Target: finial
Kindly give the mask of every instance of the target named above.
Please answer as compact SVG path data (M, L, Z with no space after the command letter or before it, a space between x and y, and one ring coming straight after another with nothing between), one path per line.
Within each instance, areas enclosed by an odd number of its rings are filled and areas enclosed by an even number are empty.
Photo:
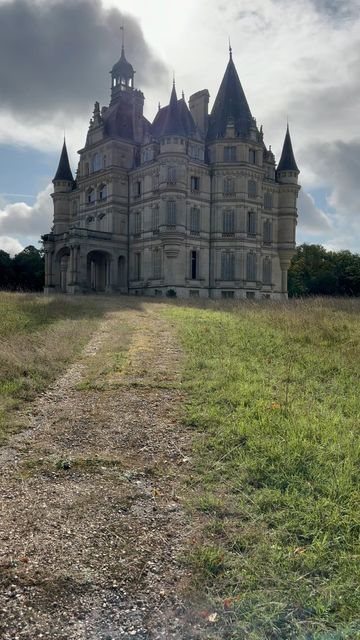
M175 72L173 69L173 86L175 89Z
M232 49L230 35L229 37L229 52L230 58L232 61Z
M160 111L161 107L160 100L158 103L158 111Z
M184 90L182 90L182 100L185 101L185 97Z
M125 34L124 24L123 23L121 27L120 28L120 29L122 36L122 53L124 53Z

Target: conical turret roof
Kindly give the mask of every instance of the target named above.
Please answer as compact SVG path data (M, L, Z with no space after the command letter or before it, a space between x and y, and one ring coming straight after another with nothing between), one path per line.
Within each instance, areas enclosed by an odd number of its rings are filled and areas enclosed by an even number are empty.
M299 172L295 159L289 130L289 126L288 124L285 137L282 153L277 169L279 171L294 171Z
M225 136L227 126L229 121L233 122L236 136L246 136L253 122L252 115L235 66L230 52L230 58L222 81L210 115L208 134L208 139L213 139L220 138Z
M64 141L60 159L57 171L53 180L53 182L58 181L69 181L74 182L74 180L70 166L69 161L65 138Z
M162 131L162 135L173 135L186 136L187 134L183 121L181 117L181 113L175 87L175 81L173 85L165 123Z

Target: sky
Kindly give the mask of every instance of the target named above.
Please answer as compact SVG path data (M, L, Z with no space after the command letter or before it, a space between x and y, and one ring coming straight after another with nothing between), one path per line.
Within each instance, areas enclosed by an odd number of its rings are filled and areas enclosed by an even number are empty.
M110 70L121 54L121 26L124 22L126 56L136 70L135 85L145 93L145 114L151 121L156 114L158 102L168 104L174 72L178 93L184 90L186 99L196 91L208 88L213 103L228 61L228 42L230 36L234 60L253 115L264 128L265 144L270 145L279 161L288 120L302 187L298 203L299 214L297 242L317 243L334 250L347 249L360 253L360 0L231 0L117 0L0 0L0 248L13 255L29 244L38 246L41 234L49 232L52 222L52 179L56 171L65 131L72 168L75 174L78 160L77 151L83 147L95 100L108 106L110 91Z

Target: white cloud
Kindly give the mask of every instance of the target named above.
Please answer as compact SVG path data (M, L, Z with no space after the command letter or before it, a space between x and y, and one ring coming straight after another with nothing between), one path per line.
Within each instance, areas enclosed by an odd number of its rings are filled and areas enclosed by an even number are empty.
M16 238L14 238L7 236L0 236L0 250L2 250L8 253L12 256L13 256L22 251L24 247L23 246Z
M9 234L12 236L29 236L37 241L40 235L49 231L52 223L53 211L52 201L49 194L53 191L53 186L50 184L45 190L40 192L37 197L35 203L31 206L23 202L8 204L0 211L0 232L1 236Z
M307 193L302 189L299 194L298 203L298 209L299 219L298 224L300 232L315 235L322 234L331 232L332 226L330 218L324 211L317 207L314 199L311 194Z

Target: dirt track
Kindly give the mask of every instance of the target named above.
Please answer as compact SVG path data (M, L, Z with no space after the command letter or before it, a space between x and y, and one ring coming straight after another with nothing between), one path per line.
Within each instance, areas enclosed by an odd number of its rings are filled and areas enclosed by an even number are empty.
M185 578L178 559L191 532L182 505L182 476L188 467L189 435L181 425L180 351L167 325L150 304L115 312L106 320L85 350L83 356L32 407L31 428L13 439L0 455L3 471L1 483L2 503L0 561L1 565L0 634L3 640L46 638L57 640L116 640L120 638L151 639L195 637L185 621L181 592ZM110 350L121 325L128 326L129 347L123 367L111 367L104 373L104 358Z

